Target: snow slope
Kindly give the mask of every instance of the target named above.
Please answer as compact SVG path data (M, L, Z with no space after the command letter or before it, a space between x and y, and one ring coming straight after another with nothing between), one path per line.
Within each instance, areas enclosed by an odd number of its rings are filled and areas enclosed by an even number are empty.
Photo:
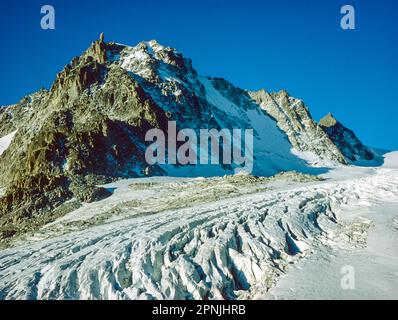
M349 250L356 253L366 247L367 235L379 221L368 214L393 201L398 202L398 170L393 168L375 168L372 174L339 181L268 185L250 183L237 190L220 180L213 184L206 179L151 178L132 181L126 180L107 187L117 188L113 196L107 199L108 203L86 205L43 229L23 244L0 252L0 299L47 299L213 299L266 298L268 290L275 286L279 277L289 271L289 265L305 258L304 262L323 252ZM396 163L397 154L390 154L387 163ZM378 259L368 271L374 271L382 261ZM320 280L318 284L328 284ZM381 232L385 226L380 224ZM158 193L163 190L167 195Z
M12 141L17 131L15 131L5 136L0 138L0 157L4 152L7 148L8 148Z
M224 128L248 128L253 129L254 135L253 150L250 150L246 144L246 149L252 153L254 158L254 174L269 176L281 171L285 171L294 170L306 173L321 173L323 169L309 166L310 161L302 154L297 152L290 143L285 133L278 128L276 121L269 117L261 108L258 104L254 103L250 105L251 109L244 110L235 103L226 97L214 87L211 79L201 76L200 80L205 89L206 98L213 108L212 111L217 121ZM331 167L337 165L331 161L327 164Z
M311 257L297 264L287 275L283 276L277 286L268 293L267 298L274 299L381 299L398 299L398 244L397 240L398 234L398 229L393 223L393 219L397 217L398 203L386 203L374 205L370 211L368 207L352 212L370 218L374 225L370 231L366 247L358 250L339 250L327 248L318 251ZM345 266L353 267L354 273L354 288L346 289L340 285L343 277L342 271Z

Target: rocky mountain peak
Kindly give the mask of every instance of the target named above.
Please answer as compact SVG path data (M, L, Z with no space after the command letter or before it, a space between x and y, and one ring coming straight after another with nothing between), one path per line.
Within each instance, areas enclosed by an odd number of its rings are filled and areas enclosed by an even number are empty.
M340 122L330 113L320 120L319 125L348 160L354 162L360 160L372 160L376 157L371 150L364 145L362 143L358 138L353 131L347 128Z
M103 43L105 38L104 33L101 33L99 38L100 42L102 42Z
M92 58L92 60L103 64L107 62L107 51L108 47L106 42L104 42L104 36L105 35L101 34L99 39L93 42L92 44L87 50L84 55L86 59L90 57Z
M319 121L319 125L323 127L331 127L337 124L337 120L335 118L332 113L329 113Z

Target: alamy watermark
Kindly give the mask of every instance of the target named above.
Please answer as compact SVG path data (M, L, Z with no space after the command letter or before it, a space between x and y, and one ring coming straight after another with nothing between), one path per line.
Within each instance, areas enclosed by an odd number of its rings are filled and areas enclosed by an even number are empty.
M356 30L356 15L354 6L350 5L343 5L340 10L340 14L344 15L340 19L340 25L343 30ZM48 4L42 6L40 12L43 16L41 18L40 25L43 30L55 30L55 10L54 6Z
M200 164L204 165L209 164L235 165L234 171L237 173L243 171L247 173L251 173L253 169L253 129L223 129L219 130L215 129L200 129L198 132L192 129L183 129L177 132L176 121L168 121L167 133L160 129L152 129L147 132L145 137L145 141L153 143L147 147L145 154L146 162L150 165L162 164L181 165L195 165Z
M55 8L51 5L45 5L41 7L40 13L43 15L40 22L40 25L43 30L54 30L55 28Z
M341 267L340 273L343 274L342 279L341 277L340 285L343 290L355 290L355 269L353 266L349 265L346 265Z
M343 30L354 30L356 29L355 12L355 8L351 5L345 5L341 7L340 13L343 14L343 15L340 21L340 25Z

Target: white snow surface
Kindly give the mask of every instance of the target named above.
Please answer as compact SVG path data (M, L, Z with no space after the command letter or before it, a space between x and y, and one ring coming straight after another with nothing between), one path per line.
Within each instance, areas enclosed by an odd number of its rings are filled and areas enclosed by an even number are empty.
M366 246L358 250L337 250L333 248L324 247L317 251L310 257L297 264L287 274L282 276L276 287L272 288L266 295L266 299L337 299L342 300L347 299L351 300L362 299L368 300L373 299L398 300L398 200L394 190L389 190L387 185L385 190L376 197L369 197L366 203L361 202L359 206L345 209L345 219L353 219L364 216L372 222L372 228L368 238ZM396 178L395 172L398 168L398 151L386 154L384 161L385 174L391 176L392 180L391 185ZM342 268L349 266L354 273L353 289L345 289L340 285L344 275ZM374 167L367 170L363 168L361 173L368 176L374 174ZM330 176L342 178L342 174L334 172Z
M5 152L11 143L17 131L17 130L5 136L0 138L0 156Z
M205 178L187 179L164 177L120 181L106 186L115 190L111 197L100 202L88 204L44 227L38 232L23 239L13 247L0 251L0 299L246 299L316 297L311 286L300 286L312 277L318 287L319 297L327 298L330 280L324 279L333 272L325 270L332 256L361 256L352 265L370 258L372 262L358 277L359 289L365 281L372 288L380 277L374 277L374 272L381 272L385 283L390 282L390 287L380 293L380 297L396 298L397 278L396 265L398 250L394 250L398 233L392 215L398 211L398 152L386 155L385 167L373 168L340 168L330 174L325 181L306 183L275 183L266 187L251 184L235 189L221 180L214 184ZM368 297L365 290L352 291L350 297ZM294 279L301 277L303 281L295 288L296 281L289 280L290 270ZM350 263L339 259L331 268L336 271L340 262ZM301 295L295 295L296 290L303 290ZM302 266L300 272L295 271L296 266ZM282 275L281 288L277 281Z

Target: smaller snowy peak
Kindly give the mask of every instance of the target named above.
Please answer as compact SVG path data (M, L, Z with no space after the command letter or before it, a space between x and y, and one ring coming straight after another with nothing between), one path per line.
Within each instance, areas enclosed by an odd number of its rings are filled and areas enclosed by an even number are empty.
M329 137L347 159L353 162L363 160L373 160L375 157L374 153L360 141L353 131L347 128L341 123L330 113L323 118L319 121L319 125L323 130Z

